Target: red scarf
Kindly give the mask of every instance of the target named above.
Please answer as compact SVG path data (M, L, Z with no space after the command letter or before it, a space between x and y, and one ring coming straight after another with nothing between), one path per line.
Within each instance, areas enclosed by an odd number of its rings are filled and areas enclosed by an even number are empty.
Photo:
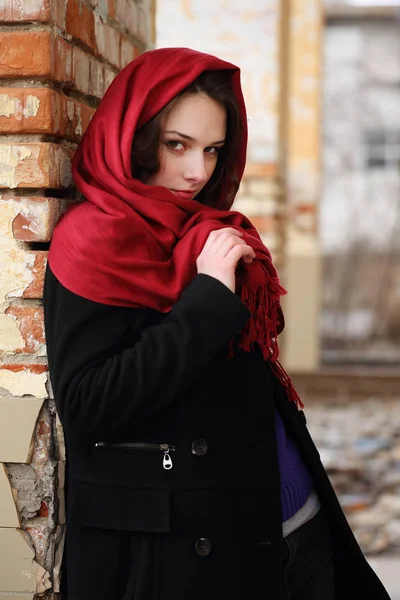
M169 48L146 52L131 63L117 76L107 91L88 128L74 156L73 175L75 184L86 200L71 208L61 219L55 229L49 255L49 263L54 274L67 289L90 300L115 306L145 307L167 313L179 299L184 289L196 275L196 262L210 231L231 225L244 233L243 239L255 249L256 259L250 264L237 269L237 292L252 314L239 345L248 352L256 343L280 380L288 389L289 398L301 404L288 376L279 363L277 336L284 326L279 297L286 292L281 286L269 252L251 222L240 213L229 210L232 202L228 201L227 182L222 183L220 196L215 198L215 208L208 207L196 201L179 198L165 187L145 185L131 176L131 148L135 131L149 120L205 70L228 70L232 72L231 83L239 105L244 131L235 159L237 180L241 179L245 165L247 138L247 120L240 82L240 71L236 66L209 55L183 48Z

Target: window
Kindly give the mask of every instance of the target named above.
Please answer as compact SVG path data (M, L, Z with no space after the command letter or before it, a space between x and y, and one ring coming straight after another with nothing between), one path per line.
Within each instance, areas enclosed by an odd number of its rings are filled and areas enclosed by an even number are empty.
M390 131L382 129L371 130L366 132L364 140L366 165L368 169L400 169L400 131Z

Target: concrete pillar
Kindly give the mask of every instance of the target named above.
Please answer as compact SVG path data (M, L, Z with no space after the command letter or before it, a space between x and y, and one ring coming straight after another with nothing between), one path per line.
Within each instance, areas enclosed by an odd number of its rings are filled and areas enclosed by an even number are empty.
M321 158L320 123L322 41L323 29L322 6L321 0L282 0L281 5L281 103L282 109L281 122L281 151L280 164L285 187L287 213L285 226L283 282L289 293L283 302L287 326L283 335L282 360L289 372L313 372L319 368L319 318L321 271L321 255L319 247L317 221L318 205L320 196Z

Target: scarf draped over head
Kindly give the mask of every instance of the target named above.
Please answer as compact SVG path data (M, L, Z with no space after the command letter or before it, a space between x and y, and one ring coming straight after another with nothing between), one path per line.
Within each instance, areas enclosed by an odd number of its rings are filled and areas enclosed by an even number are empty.
M222 180L212 208L194 200L183 199L164 187L147 185L132 177L131 168L132 143L136 131L150 120L178 94L206 70L226 70L231 72L231 85L239 107L243 130L235 155L236 178L240 182L245 166L247 139L247 117L241 88L239 68L213 56L185 48L167 48L145 52L122 70L109 87L75 153L72 168L74 181L84 200L70 208L61 218L55 229L49 253L49 264L54 274L67 289L90 300L109 305L150 308L165 313L169 312L187 286L196 275L196 260L212 230L230 226L242 232L244 241L254 248L256 259L249 265L241 264L237 270L237 292L252 314L238 344L247 352L258 344L265 360L269 361L277 377L287 387L289 398L301 404L288 376L279 363L277 337L284 325L280 297L286 292L281 286L269 252L250 220L238 212L229 210L233 201L228 180Z

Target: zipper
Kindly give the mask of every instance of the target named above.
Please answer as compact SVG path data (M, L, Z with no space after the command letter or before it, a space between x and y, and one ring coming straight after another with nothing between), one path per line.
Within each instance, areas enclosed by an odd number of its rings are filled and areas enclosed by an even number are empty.
M164 453L163 458L163 469L169 470L173 467L173 463L170 454L170 452L176 451L176 447L168 444L147 443L143 442L116 442L114 443L100 442L95 443L95 447L103 448L107 448L126 449L135 450L156 451Z

